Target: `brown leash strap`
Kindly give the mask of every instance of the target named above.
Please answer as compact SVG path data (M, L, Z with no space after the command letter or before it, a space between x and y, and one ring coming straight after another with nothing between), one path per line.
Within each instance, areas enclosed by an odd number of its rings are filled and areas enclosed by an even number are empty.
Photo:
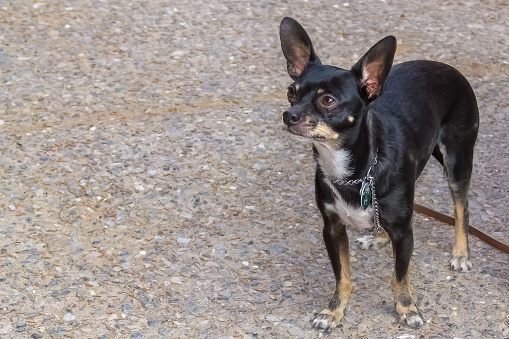
M486 243L508 254L509 254L509 246L493 238L473 227L469 225L469 233L477 237ZM414 210L420 213L454 226L455 222L454 218L450 217L427 208L421 205L414 203Z

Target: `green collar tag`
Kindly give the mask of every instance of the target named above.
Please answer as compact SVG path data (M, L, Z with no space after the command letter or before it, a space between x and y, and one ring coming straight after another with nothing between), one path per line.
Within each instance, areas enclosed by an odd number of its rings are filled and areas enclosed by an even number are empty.
M361 204L361 208L364 210L368 208L368 207L372 205L372 191L371 186L369 181L364 181L362 184L360 191Z

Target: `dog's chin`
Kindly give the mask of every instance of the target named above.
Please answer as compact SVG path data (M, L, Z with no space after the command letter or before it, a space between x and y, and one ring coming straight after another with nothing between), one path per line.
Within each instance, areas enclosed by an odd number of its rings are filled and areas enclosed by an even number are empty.
M286 132L290 134L293 138L303 141L310 142L327 142L327 140L325 137L315 136L304 135L297 132L285 125L283 125L282 129Z

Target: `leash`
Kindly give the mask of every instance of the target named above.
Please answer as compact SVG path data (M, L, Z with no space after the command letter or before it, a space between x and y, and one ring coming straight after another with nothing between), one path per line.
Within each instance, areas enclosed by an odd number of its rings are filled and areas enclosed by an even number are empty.
M509 245L503 243L493 238L473 227L469 225L469 233L475 236L486 243L495 248L505 253L509 254ZM414 210L417 212L425 215L453 226L455 225L455 219L430 209L418 204L414 203Z

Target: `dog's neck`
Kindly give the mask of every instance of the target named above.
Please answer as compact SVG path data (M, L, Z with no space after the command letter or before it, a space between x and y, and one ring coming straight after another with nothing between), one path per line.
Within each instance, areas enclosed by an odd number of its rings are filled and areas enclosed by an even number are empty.
M325 176L331 179L343 180L349 177L353 174L353 169L351 165L352 161L352 154L349 150L341 148L338 149L325 143L315 142L313 144L316 151L318 153L316 157L317 162L321 170Z
M315 154L315 158L323 174L330 179L335 180L339 180L356 179L363 176L367 173L367 169L372 165L369 162L372 145L369 139L367 121L362 121L356 126L349 130L344 139L334 143L313 142Z

